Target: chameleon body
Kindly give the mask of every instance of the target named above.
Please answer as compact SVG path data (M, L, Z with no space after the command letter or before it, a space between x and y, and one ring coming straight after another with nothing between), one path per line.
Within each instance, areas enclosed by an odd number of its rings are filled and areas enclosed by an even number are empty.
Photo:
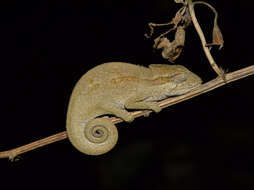
M89 155L99 155L107 152L114 147L118 139L118 133L114 124L107 118L98 116L109 115L113 115L122 119L127 122L133 121L133 116L125 109L149 109L158 112L162 109L158 105L157 101L164 99L170 96L175 96L184 94L197 87L202 83L201 79L196 75L181 65L167 65L153 64L148 67L149 68L128 63L116 62L112 62L102 64L90 70L82 76L75 86L71 96L68 108L66 126L68 138L71 142L79 151Z

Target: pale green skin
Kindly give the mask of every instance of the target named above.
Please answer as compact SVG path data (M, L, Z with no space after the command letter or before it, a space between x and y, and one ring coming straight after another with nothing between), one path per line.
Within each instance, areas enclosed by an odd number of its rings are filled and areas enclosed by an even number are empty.
M103 63L90 70L84 75L81 78L76 85L72 93L69 104L67 116L67 135L71 142L79 151L89 155L99 155L107 152L115 146L118 138L118 133L116 128L112 122L108 119L99 117L105 115L113 115L122 119L127 122L131 122L135 118L125 109L148 109L157 112L162 111L157 102L170 96L175 96L184 94L197 87L203 82L197 75L180 65L160 65L158 64L150 65L149 68L132 64L119 62Z

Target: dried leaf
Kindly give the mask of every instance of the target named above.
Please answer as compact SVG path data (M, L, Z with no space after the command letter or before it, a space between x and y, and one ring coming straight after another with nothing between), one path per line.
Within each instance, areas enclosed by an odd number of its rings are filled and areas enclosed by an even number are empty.
M177 27L177 30L175 34L175 39L166 49L165 47L162 53L163 58L167 59L171 62L173 63L180 55L184 46L185 40L185 31L183 27L182 26L178 26L180 27Z
M162 38L162 39L159 44L158 43L157 49L162 49L162 53L161 53L163 58L168 60L169 62L174 63L174 62L180 55L182 51L183 46L179 46L174 39L173 43L172 41L171 43L167 38Z
M155 42L156 49L161 49L166 47L170 47L171 46L171 42L165 37L161 37L163 38L156 39L154 40Z
M181 21L182 21L183 17L181 13L181 11L178 11L175 16L172 20L172 21L176 27Z
M223 36L220 29L217 24L217 22L214 23L213 32L213 40L212 44L214 45L218 45L220 46L219 49L221 49L223 47L224 43Z
M154 48L157 49L162 49L162 57L165 59L169 59L171 63L172 62L173 62L171 58L173 56L174 52L174 47L175 45L169 41L166 37L160 37L154 40Z
M177 29L176 33L175 34L175 41L177 46L184 46L185 40L185 31L183 27L182 26L178 26Z
M190 15L189 10L190 9L186 8L185 12L184 12L182 21L183 23L184 28L186 28L191 24L192 20Z
M154 30L154 24L152 23L148 23L148 26L150 30L149 34L145 34L146 39L147 38L151 38L152 34L153 36Z
M173 44L171 47L165 48L164 49L162 52L162 56L163 58L168 60L169 62L174 63L175 61L180 55L182 51L183 47L181 47L179 46L175 48Z
M166 59L170 59L170 61L172 56L173 50L172 46L167 47L163 48L162 55L163 58Z
M185 31L183 27L184 26L178 26L175 34L175 38L173 42L171 42L165 37L159 37L154 40L154 48L157 49L162 49L162 57L173 63L180 55L182 51L185 41Z

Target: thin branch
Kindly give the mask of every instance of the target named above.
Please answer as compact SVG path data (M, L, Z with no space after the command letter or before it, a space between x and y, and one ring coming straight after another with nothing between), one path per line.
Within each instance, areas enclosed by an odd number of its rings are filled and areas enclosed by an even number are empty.
M62 140L66 138L67 138L67 134L64 130L63 132L61 132L39 140L33 142L7 151L0 152L0 158L8 158L13 161L17 156L21 154L38 148L55 142Z
M15 157L21 154L35 149L67 138L67 135L65 131L59 133L42 139L23 146L6 151L0 152L0 158L8 158L13 161ZM176 97L166 99L158 103L163 108L169 107L170 106L181 102L192 98L196 96L200 95L226 84L222 78L221 77L217 77L217 78L206 83L202 85L198 88L184 95ZM254 75L254 65L226 74L225 78L228 84L229 83L251 75ZM133 117L147 116L152 111L145 110L144 111L140 111L132 112ZM110 119L114 124L122 122L122 120L118 118L112 117Z
M214 60L212 56L208 47L207 48L207 43L203 32L200 26L196 17L194 9L194 5L192 1L193 0L188 0L188 6L191 18L194 26L200 38L202 45L203 49L208 60L210 64L216 73L226 81L225 78L224 74L225 74L223 70L219 68L215 61Z
M197 1L193 2L193 5L200 4L202 4L208 7L214 12L215 16L215 20L219 19L218 18L218 14L215 8L208 3L207 3L203 1Z

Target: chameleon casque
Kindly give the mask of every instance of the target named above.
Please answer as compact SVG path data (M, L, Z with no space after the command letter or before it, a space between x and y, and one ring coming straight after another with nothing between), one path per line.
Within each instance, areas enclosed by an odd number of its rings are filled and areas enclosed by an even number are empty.
M175 96L184 94L201 85L202 81L197 75L193 73L183 66L179 65L171 65L153 64L145 67L128 63L118 62L105 63L95 67L82 76L75 86L71 96L68 108L66 126L68 138L75 148L81 152L90 155L99 155L110 151L115 145L118 139L118 133L116 127L108 118L99 116L108 115L113 115L122 119L127 122L133 121L134 117L125 109L148 109L157 112L162 111L157 102L171 96Z

